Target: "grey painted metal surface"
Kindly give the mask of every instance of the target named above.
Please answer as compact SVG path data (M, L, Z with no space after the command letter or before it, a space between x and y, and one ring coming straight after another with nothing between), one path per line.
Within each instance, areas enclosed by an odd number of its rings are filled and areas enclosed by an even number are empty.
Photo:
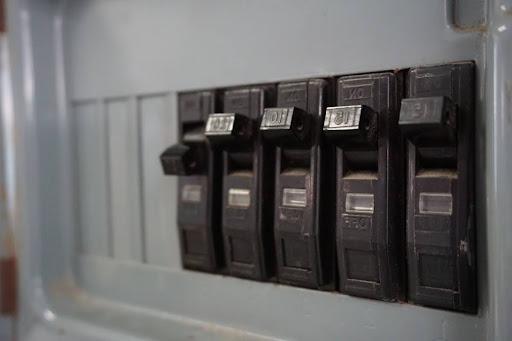
M9 51L16 130L12 149L15 153L16 177L12 192L17 204L15 224L22 270L22 306L18 330L21 339L49 339L60 332L60 339L113 340L129 333L133 339L258 339L262 338L348 340L511 340L512 295L507 290L512 277L511 244L512 162L508 155L512 142L506 139L512 128L512 21L510 0L474 1L467 8L448 0L324 1L134 1L104 1L10 0L9 5ZM175 222L176 181L162 177L157 161L157 153L176 139L175 93L180 90L327 75L375 71L460 60L476 60L478 69L477 138L476 145L478 205L480 310L476 317L404 304L391 304L333 294L181 270ZM88 323L96 326L93 332L84 332Z
M486 147L484 152L486 156L485 162L481 162L485 176L486 210L481 213L486 222L480 224L486 228L480 236L487 242L487 255L483 255L488 261L480 268L488 276L489 290L489 308L488 323L491 336L498 340L506 340L512 338L512 327L509 317L512 313L512 296L509 289L512 276L511 250L512 234L511 222L512 218L512 182L509 177L512 170L512 160L510 153L512 142L510 135L512 124L512 23L511 1L494 1L490 5L490 17L489 40L486 45L487 76L485 90L486 101L485 114L485 130L479 133L485 136Z

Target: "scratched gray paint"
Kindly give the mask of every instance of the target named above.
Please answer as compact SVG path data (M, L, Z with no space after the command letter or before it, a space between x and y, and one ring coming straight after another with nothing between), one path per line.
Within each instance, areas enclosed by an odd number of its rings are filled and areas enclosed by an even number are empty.
M512 171L510 131L512 127L510 1L492 0L489 4L488 33L454 31L446 21L444 0L328 1L150 1L105 1L9 0L10 44L14 97L19 142L15 148L18 156L20 211L17 233L25 246L21 248L22 280L22 310L18 329L23 340L61 331L61 339L76 339L79 329L74 320L130 331L136 339L142 330L146 339L183 338L196 327L204 332L196 337L207 337L221 325L229 327L221 337L261 339L260 335L286 339L411 340L511 340L512 295L507 292L512 275L511 260L512 182L507 178ZM78 200L75 157L68 147L74 145L67 103L85 100L101 101L119 96L145 96L170 92L171 100L177 90L262 82L311 76L372 71L474 58L479 66L477 133L479 251L481 312L476 317L402 304L389 304L344 296L180 270L175 232L168 234L167 262L158 266L130 263L89 255L75 258L75 204ZM159 149L151 144L176 138L164 132L148 140L142 152L144 181L159 183L154 169L144 170L149 155ZM109 298L104 305L94 305L92 299L76 294L74 273L80 286L92 295ZM176 117L174 104L168 107L169 117L153 108L146 109L165 124L173 123ZM81 339L112 339L112 332L99 328L94 336ZM146 255L152 250L157 244L146 238ZM168 217L168 231L176 231L175 221ZM472 12L456 18L479 19ZM144 207L150 199L151 193L142 194ZM171 211L176 199L174 194L169 197ZM175 193L176 183L171 181L168 186ZM182 320L197 321L194 328ZM146 215L144 230L148 230Z

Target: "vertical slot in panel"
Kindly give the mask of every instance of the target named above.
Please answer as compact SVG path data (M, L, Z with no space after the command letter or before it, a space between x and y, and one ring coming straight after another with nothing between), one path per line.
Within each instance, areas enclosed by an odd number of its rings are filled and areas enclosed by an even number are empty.
M141 222L140 199L139 154L138 131L138 122L136 112L132 102L127 99L118 99L105 102L106 113L108 121L108 148L110 179L110 199L113 251L113 256L118 259L143 261L143 234Z
M175 218L177 214L176 209L176 192L177 180L171 177L165 177L157 160L161 151L161 147L176 142L177 136L175 125L176 116L169 109L174 107L170 101L168 95L156 95L138 98L138 105L140 128L141 158L142 181L143 221L145 236L146 261L151 264L175 267L180 267L179 245Z
M80 252L100 256L111 256L111 233L109 223L108 167L105 118L100 109L99 103L95 101L89 101L74 104L76 141L76 155L78 183L78 209L80 248Z

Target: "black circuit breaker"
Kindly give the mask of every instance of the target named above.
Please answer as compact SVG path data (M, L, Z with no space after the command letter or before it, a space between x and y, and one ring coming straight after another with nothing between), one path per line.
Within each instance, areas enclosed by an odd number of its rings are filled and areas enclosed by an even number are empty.
M178 222L182 261L185 268L214 272L220 269L223 265L222 238L220 224L221 197L219 157L209 146L204 133L206 121L209 113L214 112L216 100L214 91L202 91L198 92L183 93L178 96L178 109L179 113L180 141L163 152L160 157L165 175L179 175L178 186Z
M322 205L333 201L329 196L330 190L323 181L327 181L328 177L324 176L323 157L321 147L321 127L327 102L329 83L323 79L310 79L310 80L278 84L277 94L277 108L266 108L260 127L261 132L266 140L276 146L275 150L276 160L274 173L276 186L272 190L275 194L274 223L274 232L278 280L283 283L313 288L325 288L332 284L334 268L334 244L333 221L326 215L322 215Z
M405 236L403 216L404 198L403 145L398 125L399 106L403 85L401 73L377 73L343 77L337 80L337 106L327 108L323 129L328 142L326 149L331 148L330 155L337 160L329 175L335 177L336 205L336 241L340 291L348 294L387 300L395 300L403 297L405 261L403 243Z
M402 102L399 124L408 139L407 154L407 247L409 286L409 300L418 304L476 313L476 284L474 197L473 133L474 117L474 64L469 62L436 66L415 68L408 71L406 97Z
M266 281L274 275L275 261L273 235L273 222L274 154L269 152L268 148L261 140L259 132L259 124L265 106L274 106L275 90L274 86L253 86L251 87L225 90L223 98L223 113L210 114L206 128L206 135L213 147L222 151L222 181L223 185L222 196L222 226L227 270L230 275Z

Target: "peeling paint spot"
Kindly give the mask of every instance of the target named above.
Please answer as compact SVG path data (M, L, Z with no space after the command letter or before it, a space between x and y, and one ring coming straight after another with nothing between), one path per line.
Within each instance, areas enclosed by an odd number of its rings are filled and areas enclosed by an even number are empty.
M15 240L13 231L9 228L4 229L0 230L0 249L2 249L2 254L1 256L6 258L15 256Z
M1 258L0 261L0 314L11 315L15 315L17 311L17 290L18 286L17 269L17 263L15 257L11 257L7 258Z
M61 278L57 279L50 285L50 289L51 293L57 296L62 296L71 299L77 303L89 303L90 301L89 296L79 287L75 284L73 279L67 277L65 278Z

